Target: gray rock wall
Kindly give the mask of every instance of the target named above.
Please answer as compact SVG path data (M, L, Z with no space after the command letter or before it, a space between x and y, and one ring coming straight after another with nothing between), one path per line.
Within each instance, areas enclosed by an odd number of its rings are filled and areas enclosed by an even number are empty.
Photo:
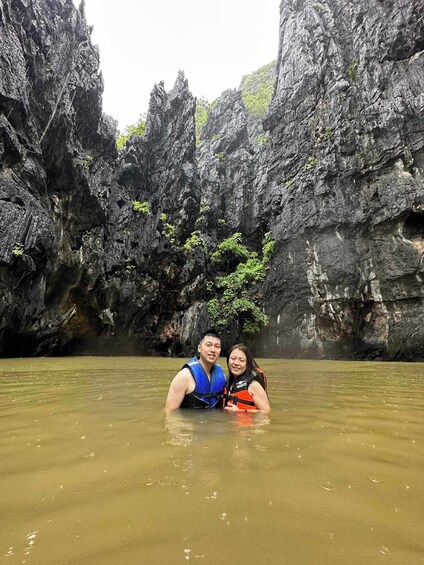
M269 161L267 190L271 226L279 245L265 291L265 303L272 320L263 340L269 353L304 355L370 356L395 358L422 355L423 290L422 281L423 215L423 99L424 69L422 3L405 1L338 2L310 3L287 0L281 3L280 42L276 90L266 122L274 147Z
M82 239L90 230L99 229L105 218L102 197L88 181L83 161L87 155L108 152L114 153L114 129L101 112L102 77L98 72L99 57L89 38L90 31L82 17L69 1L41 2L5 1L0 4L0 110L0 152L1 160L0 183L0 226L2 237L0 252L0 286L1 300L0 355L37 354L53 348L60 342L60 335L73 316L74 306L69 299L70 291L81 283L83 272L80 253ZM91 112L82 112L89 105Z
M34 1L6 0L0 4L0 112L0 226L2 237L0 253L0 355L29 355L84 352L127 353L156 351L165 352L179 334L178 321L194 299L188 290L179 305L180 290L190 286L198 274L174 248L173 241L183 240L194 224L199 201L198 181L194 156L194 100L182 73L177 79L174 89L167 94L160 84L153 90L146 137L134 139L119 156L116 147L116 124L102 113L101 100L103 88L98 51L90 42L90 28L70 0ZM133 201L149 202L150 212L144 215L134 211ZM173 235L164 235L167 223L176 231Z

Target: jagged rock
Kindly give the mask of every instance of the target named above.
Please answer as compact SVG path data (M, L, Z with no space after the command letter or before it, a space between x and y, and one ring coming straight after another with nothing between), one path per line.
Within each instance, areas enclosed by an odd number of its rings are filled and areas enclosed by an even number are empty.
M160 84L153 88L144 137L133 136L119 154L115 146L116 122L101 112L102 83L98 49L92 46L83 6L78 11L69 0L3 0L0 4L0 224L3 244L0 249L0 356L91 353L128 354L189 354L207 324L208 281L215 275L209 254L223 238L239 231L252 250L259 250L263 234L271 229L277 244L262 291L264 308L271 321L258 338L249 340L257 355L312 356L401 359L423 357L424 137L422 126L424 74L422 3L418 0L305 2L287 0L281 4L280 43L274 96L263 127L248 115L240 89L223 93L209 113L197 150L195 143L195 102L182 72L170 93ZM224 334L225 346L240 336ZM137 210L133 202L147 203L145 212Z
M203 332L207 330L208 326L208 314L206 304L202 301L193 302L193 303L186 311L183 316L181 324L181 333L180 340L183 348L194 353L195 353L199 342Z
M322 4L305 5L289 0L282 5L278 77L275 94L266 122L274 149L268 165L268 197L272 230L280 243L265 288L265 308L271 315L271 323L263 340L268 354L401 358L422 356L423 289L421 279L423 275L421 241L424 231L423 217L424 191L422 162L424 140L422 131L422 89L424 78L423 23L418 16L418 4L401 0L388 3L376 1L370 3L329 1ZM414 224L414 238L408 237L405 227Z
M197 151L201 191L203 207L206 211L203 227L218 233L223 236L239 231L244 233L252 240L257 239L258 202L255 187L255 172L259 156L255 162L255 149L248 132L248 116L239 90L227 90L211 109L206 123L201 132L201 142Z
M89 40L90 29L70 2L62 1L47 3L39 1L30 2L9 0L0 5L0 101L1 119L0 224L2 228L1 273L0 283L2 298L1 309L0 354L7 355L47 353L60 348L60 333L69 310L80 311L73 303L71 294L85 278L80 253L84 234L104 223L105 210L94 187L90 185L84 163L87 156L93 159L101 153L109 152L112 158L116 156L115 133L101 111L102 78L98 71L98 53Z

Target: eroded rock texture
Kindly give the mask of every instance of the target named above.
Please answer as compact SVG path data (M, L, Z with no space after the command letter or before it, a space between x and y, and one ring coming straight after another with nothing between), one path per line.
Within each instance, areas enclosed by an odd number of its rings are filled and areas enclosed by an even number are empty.
M2 239L0 251L1 320L0 337L0 352L4 355L31 354L54 350L62 341L62 335L72 333L76 309L72 292L86 283L83 248L83 242L94 231L103 229L106 212L104 203L105 191L90 183L84 165L85 155L117 157L114 147L114 127L101 113L102 78L98 73L98 52L90 43L89 30L78 11L68 1L35 2L22 0L0 3L0 145L1 165L0 188L0 228ZM81 314L78 323L85 325Z
M211 249L224 238L239 231L252 249L259 249L263 234L271 230L277 245L263 289L263 306L271 322L252 343L257 355L371 358L418 358L423 356L424 145L423 120L424 64L423 0L328 1L320 3L282 0L280 16L280 43L274 96L265 123L251 123L239 90L225 92L211 110L196 149L194 125L195 101L181 72L169 93L159 83L152 91L145 137L134 136L119 154L115 146L115 121L102 113L101 98L103 88L98 51L90 42L90 27L70 0L1 0L0 5L0 350L2 356L83 353L189 353L207 323L207 282L214 274L205 246L186 247L185 242L197 231ZM150 204L148 213L134 209L133 201Z
M129 353L167 350L166 342L174 342L179 330L176 314L180 292L197 275L183 257L174 257L168 237L164 236L164 212L176 230L175 236L182 237L194 224L199 203L198 183L194 159L194 101L183 76L179 76L173 90L167 94L160 84L153 90L147 135L142 139L136 138L119 157L116 148L116 127L113 120L102 114L101 101L103 86L97 49L90 43L90 28L70 0L32 1L9 0L0 3L0 90L1 126L0 227L3 242L0 251L0 355L27 355L82 352ZM133 211L133 200L151 202L151 213L144 215ZM192 298L187 290L181 305L182 313L192 304Z
M379 357L386 356L390 358L423 355L423 269L422 258L424 225L423 142L424 26L422 2L392 1L307 3L288 0L281 3L280 42L276 91L266 123L274 145L268 167L267 189L270 220L279 247L265 290L265 307L273 314L266 341L269 352Z

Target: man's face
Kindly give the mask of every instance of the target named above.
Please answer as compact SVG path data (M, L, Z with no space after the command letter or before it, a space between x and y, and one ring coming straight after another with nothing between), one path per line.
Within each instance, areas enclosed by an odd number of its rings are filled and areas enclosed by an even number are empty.
M205 336L199 344L198 349L201 358L204 362L213 364L219 357L221 350L221 344L220 339L215 337L209 336Z

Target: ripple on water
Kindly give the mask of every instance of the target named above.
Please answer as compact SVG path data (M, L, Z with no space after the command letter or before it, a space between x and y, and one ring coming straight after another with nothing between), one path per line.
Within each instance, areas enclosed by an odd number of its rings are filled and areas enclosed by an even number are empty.
M66 538L69 562L80 563L90 554L90 565L115 565L114 559L123 548L136 547L127 562L137 563L148 552L151 562L195 559L216 554L216 539L209 534L217 527L229 528L259 542L248 550L251 563L274 562L275 555L283 555L287 563L307 563L313 554L316 563L373 563L377 556L387 563L416 565L421 533L423 489L420 475L424 434L424 368L417 366L370 364L260 360L269 380L272 411L268 418L235 418L231 415L187 412L165 419L162 410L170 380L182 364L179 359L100 359L32 360L0 372L0 423L1 491L6 510L0 517L0 528L8 542L2 553L21 557L24 546L41 564L43 554L53 563ZM34 516L43 524L50 519L51 536L39 536ZM69 543L75 532L76 515L84 520L77 544ZM109 555L105 547L117 548L118 553ZM201 540L201 551L191 541Z

